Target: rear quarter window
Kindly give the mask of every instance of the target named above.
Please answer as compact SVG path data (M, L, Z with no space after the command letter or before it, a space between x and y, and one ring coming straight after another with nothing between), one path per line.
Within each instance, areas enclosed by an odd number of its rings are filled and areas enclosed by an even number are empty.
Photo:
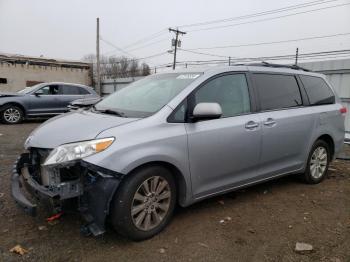
M334 104L335 102L335 97L333 92L326 82L325 81L325 80L319 77L300 75L300 78L305 88L311 105L315 105Z

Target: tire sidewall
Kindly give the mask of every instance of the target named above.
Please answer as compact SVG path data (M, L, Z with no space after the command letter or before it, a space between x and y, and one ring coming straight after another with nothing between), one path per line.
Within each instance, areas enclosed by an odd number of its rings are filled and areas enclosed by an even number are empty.
M144 240L152 237L164 229L170 221L175 207L177 194L175 181L170 171L162 166L157 166L143 168L128 175L118 188L111 205L111 223L118 233L126 237L136 241ZM143 182L153 176L160 176L168 182L171 192L171 196L169 211L158 226L148 231L143 231L139 229L134 225L131 214L131 208L134 195L136 191Z
M21 122L22 122L24 114L23 115L23 110L17 106L11 105L7 105L9 106L4 107L1 112L1 118L2 122L9 125L13 124L17 124ZM10 109L11 108L12 108L16 110L20 113L20 117L18 121L16 122L9 122L5 119L4 115L6 110Z
M307 164L306 168L305 177L306 182L310 183L311 184L315 184L319 183L324 180L327 174L328 169L331 159L329 158L331 158L329 146L327 143L322 140L317 140L314 144L311 150L309 155ZM322 176L316 179L311 174L310 166L311 164L311 159L314 152L318 147L324 147L327 153L327 163L326 168Z

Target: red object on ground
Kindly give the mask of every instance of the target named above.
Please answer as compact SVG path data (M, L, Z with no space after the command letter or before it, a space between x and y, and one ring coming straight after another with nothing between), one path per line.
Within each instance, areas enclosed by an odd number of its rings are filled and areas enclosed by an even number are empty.
M60 218L63 213L61 212L59 213L58 213L54 215L52 215L52 216L47 218L47 220L46 218L47 222L53 221Z

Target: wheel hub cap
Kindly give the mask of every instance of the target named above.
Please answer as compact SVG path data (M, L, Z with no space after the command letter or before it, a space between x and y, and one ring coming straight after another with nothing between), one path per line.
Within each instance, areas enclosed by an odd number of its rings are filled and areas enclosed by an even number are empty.
M153 176L142 183L139 187L134 195L131 208L131 214L134 225L139 229L145 231L151 230L160 224L168 212L170 207L171 193L170 186L166 180L159 176Z
M17 109L11 108L9 108L4 111L4 117L7 122L14 123L19 121L20 119L20 113Z
M322 176L324 175L327 165L328 161L328 157L326 149L323 147L319 147L315 149L311 157L310 164L310 172L312 177L316 179L318 179Z

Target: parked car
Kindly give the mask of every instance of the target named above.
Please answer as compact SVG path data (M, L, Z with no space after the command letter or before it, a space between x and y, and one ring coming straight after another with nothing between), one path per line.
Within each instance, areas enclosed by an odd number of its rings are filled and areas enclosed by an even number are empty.
M81 98L94 98L98 96L92 88L84 85L67 83L54 82L52 83L43 83L30 87L28 87L16 93L0 93L0 117L3 122L7 124L15 124L19 123L24 119L34 117L43 117L57 115L68 111L67 105L74 100Z
M85 228L95 235L105 232L106 217L118 233L134 240L143 240L158 234L170 221L176 204L185 207L206 198L290 174L301 174L307 184L317 184L325 178L330 161L335 158L343 145L344 135L344 122L346 110L323 75L305 71L297 67L286 67L270 64L258 64L190 71L177 71L149 76L132 84L102 100L89 110L78 110L55 118L41 125L29 136L25 143L26 152L17 160L12 179L12 194L17 203L32 215L36 213L37 205L25 197L20 185L24 184L33 195L50 204L54 214L62 212L68 200L78 203L79 211L87 223Z
M75 100L70 103L69 102L68 108L69 110L86 109L90 108L91 107L100 101L101 101L102 97L101 99L98 95L97 97L93 97L83 98Z

